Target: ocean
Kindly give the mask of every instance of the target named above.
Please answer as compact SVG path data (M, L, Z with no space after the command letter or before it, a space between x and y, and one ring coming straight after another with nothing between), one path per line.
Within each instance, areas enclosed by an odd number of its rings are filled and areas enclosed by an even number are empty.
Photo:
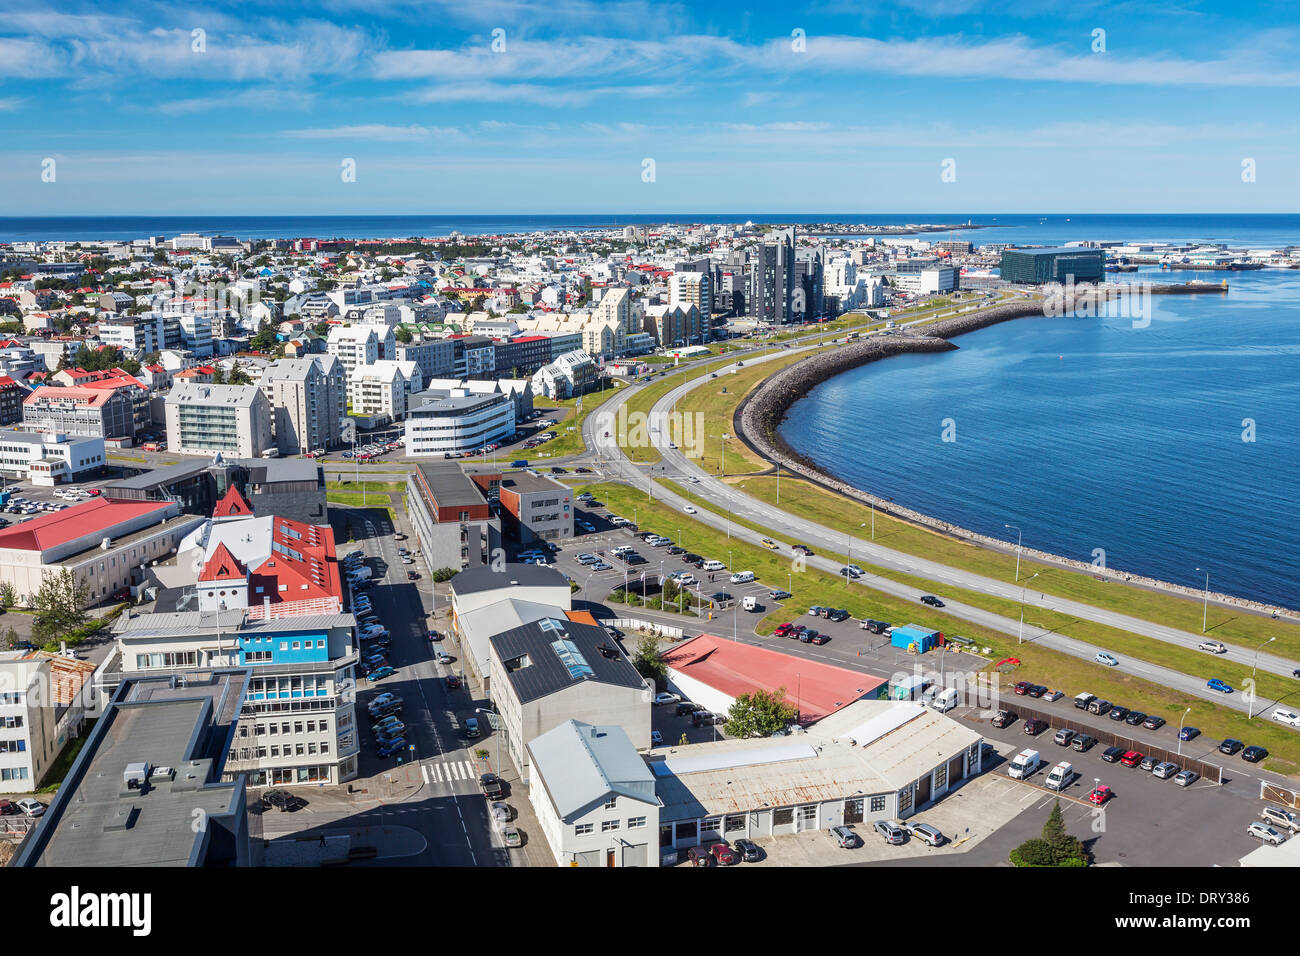
M1300 608L1300 479L1300 271L1172 273L1144 269L1135 278L1156 281L1229 280L1228 295L1156 296L1150 326L1135 328L1132 319L1075 317L1018 319L955 338L957 352L894 356L826 380L793 407L780 432L790 445L854 486L966 528L1012 541L1021 527L1025 546L1091 562L1102 552L1107 566L1200 588L1208 569L1211 589ZM954 441L942 440L946 421Z

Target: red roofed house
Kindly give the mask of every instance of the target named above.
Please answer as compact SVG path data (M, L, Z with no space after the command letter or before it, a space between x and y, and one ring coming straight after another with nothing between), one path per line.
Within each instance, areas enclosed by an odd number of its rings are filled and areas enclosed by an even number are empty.
M759 689L774 692L784 687L785 698L799 709L799 723L807 725L838 711L859 699L884 697L887 693L887 679L707 634L673 645L662 658L668 667L668 682L674 691L716 713L726 713L737 696Z
M45 573L68 568L89 586L88 606L99 603L133 584L132 572L154 561L171 555L185 534L205 521L201 517L183 514L174 502L128 501L100 496L57 512L47 513L0 530L0 580L13 584L20 604L28 605L40 587Z

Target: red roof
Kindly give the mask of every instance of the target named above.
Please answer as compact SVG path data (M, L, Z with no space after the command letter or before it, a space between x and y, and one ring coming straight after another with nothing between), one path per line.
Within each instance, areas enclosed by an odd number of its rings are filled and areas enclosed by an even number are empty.
M341 579L338 571L333 532L329 527L310 525L277 516L272 518L272 551L270 557L257 568L249 582L254 586L250 594L250 601L258 601L257 585L262 588L262 595L269 597L271 604L328 598L342 599Z
M784 687L786 699L800 708L800 723L812 723L874 692L886 679L788 654L707 634L673 646L663 654L663 660L668 666L733 698L760 688L771 692Z
M81 387L62 387L42 385L33 390L24 400L24 405L36 406L47 400L54 401L72 401L92 407L101 407L113 397L113 392Z
M247 579L247 571L243 566L226 547L224 543L220 543L210 559L206 563L199 576L198 581L243 580Z
M6 529L0 530L0 549L13 549L31 551L46 551L79 538L90 536L106 536L117 526L138 517L163 512L171 506L169 502L148 502L107 499L101 496L61 511L38 516Z
M214 508L213 517L217 518L243 516L253 516L253 510L245 498L241 495L236 486L232 484L226 493L218 502Z

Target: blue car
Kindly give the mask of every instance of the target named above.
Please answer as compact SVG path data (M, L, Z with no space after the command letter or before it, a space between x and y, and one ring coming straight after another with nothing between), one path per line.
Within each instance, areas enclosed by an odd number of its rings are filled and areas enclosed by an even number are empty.
M379 757L386 757L397 753L406 750L407 744L404 737L380 744L377 752Z
M1189 741L1200 735L1200 729L1192 726L1184 726L1179 733L1179 740L1184 742Z
M390 666L386 665L375 669L366 675L368 681L375 682L395 674L396 670Z
M1211 689L1222 693L1229 694L1233 692L1233 687L1221 679L1215 678L1207 681L1207 687Z

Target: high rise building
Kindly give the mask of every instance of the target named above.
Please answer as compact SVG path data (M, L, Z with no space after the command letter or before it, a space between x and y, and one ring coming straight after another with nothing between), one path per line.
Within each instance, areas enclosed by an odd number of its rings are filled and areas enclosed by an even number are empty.
M269 366L263 374L259 386L272 408L274 445L285 455L305 454L318 449L332 449L341 442L341 423L347 412L347 381L341 362L334 356L325 354L299 359L281 359Z
M751 265L747 312L759 321L768 324L781 324L795 321L793 309L795 281L795 228L773 231L754 251Z

